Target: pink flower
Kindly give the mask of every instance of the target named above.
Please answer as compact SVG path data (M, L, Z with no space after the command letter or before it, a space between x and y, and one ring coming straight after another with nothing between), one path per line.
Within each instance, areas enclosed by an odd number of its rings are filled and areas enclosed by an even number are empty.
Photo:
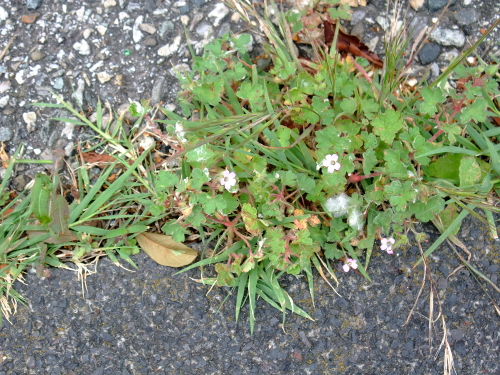
M235 180L236 174L233 172L229 172L228 170L224 170L223 172L223 176L221 180L221 184L228 190L232 189L230 188L236 185L236 178Z
M322 167L327 167L329 173L340 170L341 166L341 165L338 161L338 155L334 154L330 154L332 155L326 155L324 159L321 163Z
M380 248L382 251L386 251L389 254L393 254L392 244L393 245L395 244L395 240L392 238L381 238L381 244Z
M344 272L348 272L351 268L353 269L357 269L358 267L357 260L348 258L343 266L343 268Z

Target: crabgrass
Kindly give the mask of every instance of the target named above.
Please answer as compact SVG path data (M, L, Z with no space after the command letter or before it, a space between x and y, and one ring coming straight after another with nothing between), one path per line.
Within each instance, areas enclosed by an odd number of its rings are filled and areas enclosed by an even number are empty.
M268 41L263 47L271 65L260 69L248 49L250 36L244 33L211 40L202 56L193 56L192 71L177 72L181 87L178 114L159 107L167 119L156 120L157 109L134 103L130 110L140 118L127 133L120 118L103 129L103 109L99 104L94 124L56 95L56 104L37 104L66 110L73 117L58 120L92 128L96 134L96 141L78 152L79 165L68 164L61 174L64 156L56 153L51 175L38 174L29 188L17 196L7 191L7 182L21 153L19 149L9 161L1 192L9 195L0 213L0 267L2 311L7 318L21 299L11 286L27 267L34 267L42 275L46 266L65 267L72 261L81 272L85 264L106 255L118 264L118 257L135 266L130 256L140 251L135 237L148 229L171 236L175 242L197 241L215 243L214 251L183 270L200 267L204 284L230 287L235 292L237 320L243 305L248 302L250 330L254 330L256 305L259 297L283 313L283 323L289 311L311 319L308 313L299 307L279 284L280 276L305 274L314 302L314 268L335 292L339 271L358 270L368 281L370 258L379 246L389 255L397 246L407 243L413 220L433 223L443 234L421 257L427 269L427 257L448 239L466 251L455 235L465 217L472 214L488 224L493 235L497 236L492 212L498 212L496 205L500 186L499 127L492 121L500 121L498 64L476 59L474 66L463 62L489 33L457 58L434 82L423 81L416 89L406 84L404 54L410 48L410 62L420 46L410 46L405 28L397 28L396 18L386 36L386 59L383 69L377 69L364 58L378 60L368 53L353 56L339 47L347 36L341 31L339 18L350 16L344 8L330 2L312 9L281 12L273 2L266 3L263 15L244 1L232 0L225 2ZM481 279L488 281L470 262L457 252L463 263ZM296 43L309 44L309 57L297 52ZM451 353L445 339L447 359L445 372L452 369ZM204 266L214 265L216 277L205 277ZM157 149L161 143L171 150L164 156ZM88 171L97 165L101 170L97 177Z

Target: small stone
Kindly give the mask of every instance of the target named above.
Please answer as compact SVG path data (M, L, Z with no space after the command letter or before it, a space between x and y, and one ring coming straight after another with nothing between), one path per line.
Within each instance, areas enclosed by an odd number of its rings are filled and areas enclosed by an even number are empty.
M27 112L22 114L23 118L23 119L27 125L27 129L29 133L30 132L34 131L35 128L34 127L35 121L36 123L37 116L35 112Z
M153 87L151 95L151 99L150 104L153 105L159 104L161 100L161 96L163 92L163 88L165 80L165 78L161 76L156 80L156 81Z
M2 7L0 5L0 22L3 21L7 20L9 15L7 11Z
M227 22L225 22L221 24L219 30L217 34L217 37L220 38L225 34L230 34L231 30L231 25Z
M28 177L23 174L21 174L14 178L13 182L12 183L13 187L18 191L23 191L29 181L28 182Z
M141 25L144 18L142 15L140 16L138 16L135 21L132 29L133 39L135 43L139 43L143 36L143 34L140 30L139 26Z
M191 1L194 8L197 9L201 8L206 2L206 0L193 0Z
M426 65L436 60L439 55L441 51L441 47L437 44L433 43L425 43L418 55L420 62L422 65Z
M445 46L450 46L463 47L465 43L465 37L464 33L460 30L453 30L437 27L431 34L429 39L435 42Z
M366 44L370 51L375 51L376 49L377 44L378 44L379 39L378 35L371 40L371 41Z
M35 22L39 14L38 13L34 13L32 14L25 14L21 16L21 22L27 24L31 24Z
M157 45L157 41L155 37L153 36L149 36L144 39L143 44L148 47L153 47Z
M132 2L128 4L126 10L132 13L138 13L135 11L138 11L142 9L142 5L138 3L134 3Z
M40 51L36 50L32 52L30 56L33 61L37 61L42 59L44 56L44 54Z
M86 40L82 40L81 42L77 42L73 44L73 48L81 55L90 55L90 47Z
M416 40L423 31L424 29L427 30L427 25L428 21L427 17L423 16L415 16L411 21L408 27L408 30L411 30L411 36L412 40Z
M131 17L127 14L129 13L124 12L120 12L118 16L118 17L120 21L121 22L125 20L126 19L130 18Z
M21 70L15 74L15 78L16 82L20 85L22 85L25 81L24 74L25 76L25 70Z
M201 37L206 37L211 34L212 34L213 30L211 25L206 23L201 23L196 29L196 33Z
M429 0L428 5L428 11L432 13L437 11L445 7L448 2L448 0ZM450 6L454 5L456 2L456 0L453 0Z
M166 33L171 32L174 30L175 26L172 21L164 21L160 26L158 33L161 38L163 38Z
M351 31L351 35L353 35L357 37L361 40L363 40L365 31L364 26L365 25L361 22L359 22L353 27Z
M432 75L432 79L436 79L440 74L440 72L439 65L435 62L431 64L430 69Z
M455 13L455 18L457 22L460 26L470 25L477 22L478 21L478 17L479 15L477 11L473 9L463 9Z
M111 80L112 77L106 72L101 72L96 74L98 79L101 83L105 83Z
M416 78L411 78L406 81L407 85L411 87L415 87L417 85L418 81Z
M54 89L61 90L64 86L64 81L62 77L57 77L54 81L53 85Z
M350 21L352 27L353 26L354 26L365 19L366 15L366 11L364 10L357 10L352 13Z
M216 28L218 26L224 17L226 17L229 12L229 10L225 5L221 3L217 3L214 8L208 15L209 18L213 18L213 24Z
M378 16L377 18L376 16L376 21L385 32L390 26L390 23L388 19L384 16Z
M442 54L442 59L449 62L453 61L458 55L458 51L456 50L452 50L447 52L446 52Z
M472 56L468 56L466 60L467 60L468 64L472 66L476 65L476 58Z
M235 14L234 12L231 16L231 20L234 24L235 23L239 22L240 18L240 15L239 14L235 12Z
M90 28L86 28L83 32L83 34L82 34L84 38L84 39L88 39L94 30Z
M181 40L181 36L180 35L175 37L172 44L166 45L160 48L157 52L159 56L168 57L172 56L178 49L180 45Z
M75 124L67 122L64 127L61 131L61 134L60 132L61 137L66 136L67 139L72 139L74 134L74 132Z
M103 2L103 6L106 8L108 8L116 6L116 0L106 0Z
M1 98L0 99L0 108L3 108L8 104L9 100L9 96L7 95Z
M119 86L124 86L125 84L125 80L123 75L121 74L117 74L115 77L114 83L118 85Z
M147 32L147 33L152 35L152 34L156 33L156 29L153 24L147 23L143 23L139 25L139 27L142 31Z
M13 136L13 132L10 128L6 127L0 127L0 142L5 142L11 140Z
M101 36L104 36L106 34L107 30L108 29L104 26L100 25L96 27L96 29Z
M416 11L420 10L423 6L424 4L424 0L410 0L410 4L412 8Z
M32 10L36 10L41 4L42 0L27 0L26 3L27 9Z
M11 82L7 80L5 81L1 81L0 84L0 93L1 93L5 92L9 90L11 86Z

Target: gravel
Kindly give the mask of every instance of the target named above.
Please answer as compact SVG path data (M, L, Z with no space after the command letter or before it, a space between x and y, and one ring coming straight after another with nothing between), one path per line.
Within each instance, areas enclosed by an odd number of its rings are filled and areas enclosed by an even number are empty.
M282 281L297 303L313 316L314 322L289 314L283 328L280 313L260 301L257 311L256 333L251 337L247 326L248 308L244 308L240 322L234 322L234 296L217 312L227 293L227 289L214 289L207 296L208 288L190 280L201 276L197 270L174 276L175 270L157 265L143 254L134 257L140 269L130 272L105 259L99 261L96 274L87 276L85 295L74 271L52 268L50 277L40 278L30 271L26 276L26 285L16 281L16 289L29 300L28 306L19 306L17 313L0 328L0 374L425 374L443 373L443 350L438 351L443 328L437 321L430 345L428 327L429 303L428 282L409 322L404 323L417 297L422 277L422 267L412 268L418 257L418 249L413 243L392 256L376 251L370 266L371 284L355 273L337 273L341 279L337 297L318 275L315 293L315 306L310 305L307 284L303 278L285 277ZM20 143L27 145L24 158L48 158L54 148L64 148L70 155L73 145L91 134L84 128L78 129L49 119L68 115L45 108L32 107L31 103L51 101L50 89L91 114L99 99L116 109L130 102L148 99L176 109L175 97L179 89L171 67L190 63L184 29L186 24L194 49L200 51L208 37L247 28L218 2L199 0L173 1L135 0L74 1L68 0L3 0L0 9L0 46L2 51L13 40L0 63L0 140L4 141L10 155ZM458 374L500 373L499 344L499 318L483 287L495 301L498 295L489 286L481 285L464 269L453 272L461 264L447 246L441 246L430 258L430 266L442 303L449 339ZM440 26L444 39L434 38L434 45L421 51L413 71L419 74L428 67L435 77L464 44L475 41L500 12L499 4L493 1L457 0L443 17ZM498 244L477 221L466 220L459 236L472 252L472 264L497 284L499 273ZM356 33L382 57L382 29L375 19L387 16L385 1L373 0L365 7L355 8L352 21L344 24L348 32L357 25ZM432 26L446 2L430 0L417 11L409 7L410 28L416 36L425 26ZM20 165L11 188L22 190L39 168ZM479 50L480 54L490 52L499 56L498 29ZM422 228L430 237L429 244L438 236L432 227Z

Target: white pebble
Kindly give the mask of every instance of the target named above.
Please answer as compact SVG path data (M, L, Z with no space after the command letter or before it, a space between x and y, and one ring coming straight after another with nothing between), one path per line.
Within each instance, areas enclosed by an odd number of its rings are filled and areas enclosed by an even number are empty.
M0 99L0 108L3 108L8 104L9 100L9 96L7 95L1 98Z
M181 40L181 36L180 35L175 37L172 44L166 45L162 47L158 50L158 54L159 56L168 57L172 56L178 49L180 45Z
M133 39L135 43L139 43L143 36L143 33L140 31L139 27L142 23L144 18L141 14L141 16L138 16L135 21L132 29Z
M7 12L4 8L0 6L0 21L4 21L8 19L9 14Z
M217 27L225 16L229 13L229 9L223 4L222 3L218 3L214 8L208 15L209 18L214 18L214 19L213 23L215 27Z
M35 128L34 127L35 121L36 123L37 116L35 112L27 112L22 114L23 118L23 119L27 125L27 129L29 133L30 132L34 131Z
M103 6L106 8L108 8L116 6L116 1L114 0L106 0L103 2Z
M90 47L86 40L82 40L81 42L77 42L73 44L73 48L81 55L89 55L90 53Z
M96 27L96 29L101 36L104 36L106 34L107 30L108 29L104 26L100 25Z

